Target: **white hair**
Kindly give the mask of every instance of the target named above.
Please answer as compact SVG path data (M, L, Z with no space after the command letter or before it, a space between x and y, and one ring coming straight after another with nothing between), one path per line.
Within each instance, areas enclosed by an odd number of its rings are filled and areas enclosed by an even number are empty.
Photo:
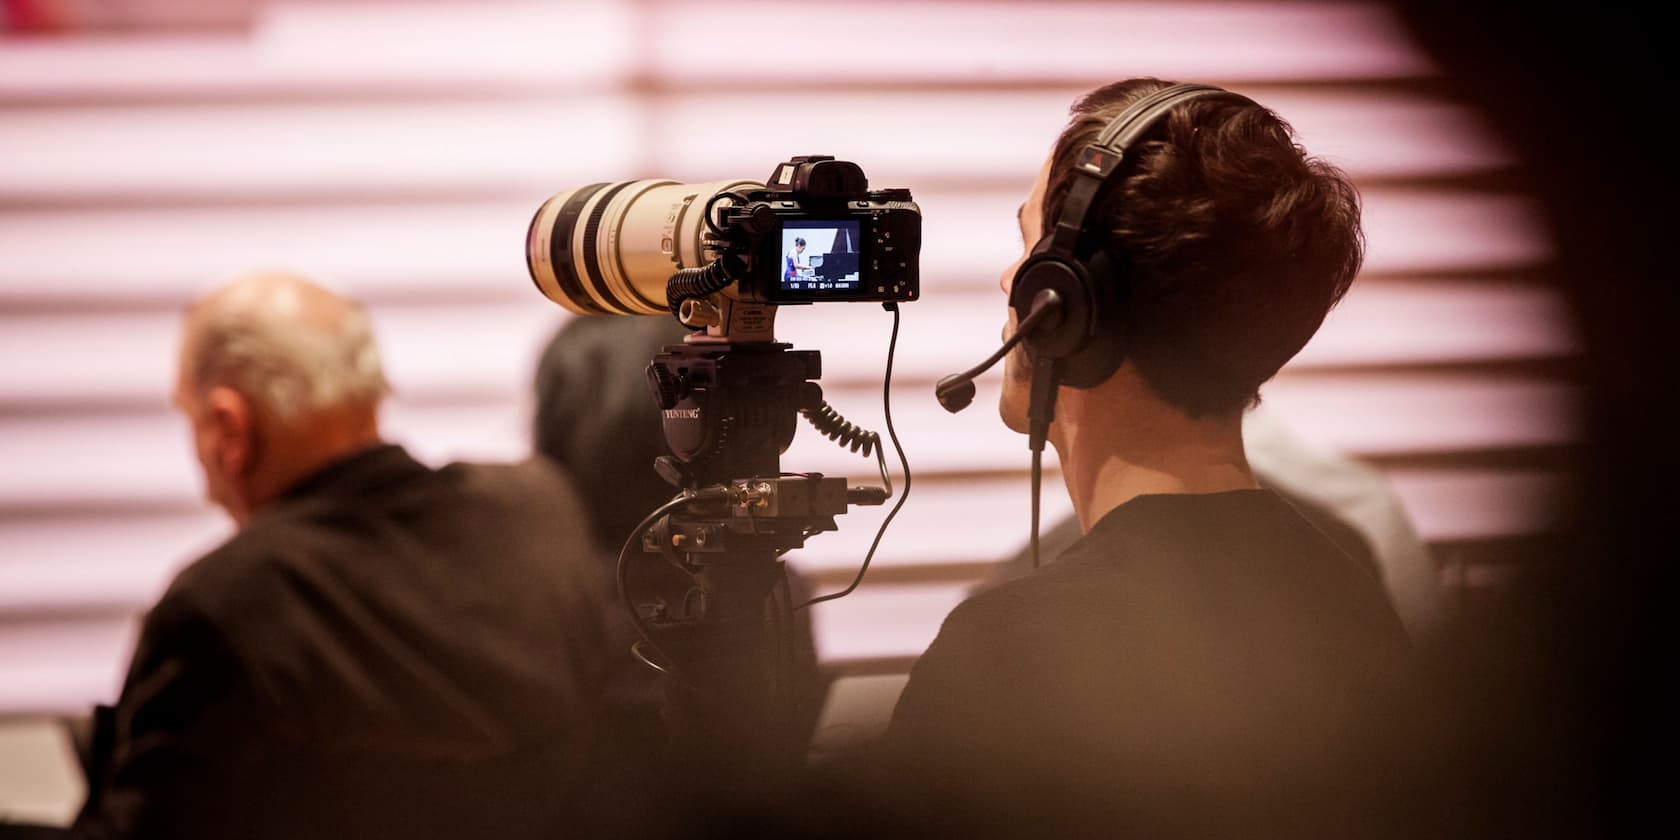
M343 299L335 311L309 318L301 317L298 289L284 287L200 312L190 348L192 385L200 390L223 385L240 392L282 423L289 424L318 411L350 407L374 409L389 390L367 314L359 304Z

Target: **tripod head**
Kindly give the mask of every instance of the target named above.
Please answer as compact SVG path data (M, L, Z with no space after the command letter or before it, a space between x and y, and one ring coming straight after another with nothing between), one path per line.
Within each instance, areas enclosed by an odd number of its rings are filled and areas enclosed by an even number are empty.
M822 400L820 353L777 342L689 343L664 347L647 367L647 379L660 409L665 435L673 454L658 458L654 468L679 491L696 496L696 502L653 523L642 536L643 551L656 552L683 570L702 577L710 566L752 558L773 560L785 552L802 547L809 536L837 529L835 519L854 504L880 505L891 493L878 436L847 423ZM805 415L822 433L867 456L874 453L882 466L883 487L848 487L845 478L781 471L780 456L792 441L798 416ZM701 489L709 489L705 502L698 501Z

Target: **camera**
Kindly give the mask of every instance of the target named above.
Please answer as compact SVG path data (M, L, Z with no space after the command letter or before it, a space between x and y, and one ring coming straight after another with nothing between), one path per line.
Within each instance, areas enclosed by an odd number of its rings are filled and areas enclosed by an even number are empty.
M854 505L882 505L894 494L880 435L848 422L822 398L820 353L775 340L774 322L779 306L835 301L878 301L894 318L882 395L887 401L901 303L918 299L921 214L908 189L871 190L860 166L828 156L797 156L778 165L765 182L735 180L688 184L664 179L597 183L554 194L538 208L527 229L526 260L533 282L547 298L576 314L673 315L691 332L660 350L645 369L670 451L651 464L677 494L643 518L622 545L617 564L618 593L639 635L630 653L682 689L668 695L670 719L683 721L692 755L741 767L799 767L804 760L805 736L798 734L794 647L788 636L794 606L780 557L816 535L837 530L836 519ZM783 470L781 463L801 416L829 440L877 463L881 486L849 486L846 478ZM692 583L679 599L634 590L628 569L645 562L675 565ZM799 608L845 596L859 585L883 533L909 494L909 467L883 406L906 483L848 588L803 602Z
M795 157L778 165L767 182L735 180L688 184L663 179L592 184L557 193L539 207L527 231L526 263L536 287L551 300L577 314L655 314L675 311L672 290L681 274L685 279L676 296L698 299L719 292L738 301L772 305L805 304L828 301L912 301L918 299L921 214L908 189L869 190L866 176L857 164L817 154Z

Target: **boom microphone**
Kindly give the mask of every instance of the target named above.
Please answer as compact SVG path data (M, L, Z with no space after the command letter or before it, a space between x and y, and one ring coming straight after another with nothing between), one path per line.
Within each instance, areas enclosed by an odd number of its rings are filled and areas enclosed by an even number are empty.
M1048 320L1059 321L1062 304L1061 296L1052 289L1046 288L1034 297L1028 316L1018 324L1016 332L996 351L979 365L962 372L944 377L936 384L935 395L939 402L948 412L956 413L971 405L977 391L973 380L992 367L1035 329Z

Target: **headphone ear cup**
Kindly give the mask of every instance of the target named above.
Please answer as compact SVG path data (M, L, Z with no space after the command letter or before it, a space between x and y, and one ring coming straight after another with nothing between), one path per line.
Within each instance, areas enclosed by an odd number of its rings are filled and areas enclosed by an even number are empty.
M1083 263L1083 282L1090 313L1086 339L1077 351L1059 360L1057 370L1061 384L1082 389L1096 386L1107 380L1120 366L1124 359L1124 301L1127 278L1122 266L1110 257L1106 249L1099 249Z
M1030 315L1033 300L1045 289L1054 290L1063 302L1058 313L1039 323L1022 341L1030 358L1062 360L1079 352L1090 338L1094 310L1090 287L1085 275L1085 267L1077 261L1057 253L1039 253L1029 258L1018 270L1011 289L1010 304L1015 312L1018 324Z

